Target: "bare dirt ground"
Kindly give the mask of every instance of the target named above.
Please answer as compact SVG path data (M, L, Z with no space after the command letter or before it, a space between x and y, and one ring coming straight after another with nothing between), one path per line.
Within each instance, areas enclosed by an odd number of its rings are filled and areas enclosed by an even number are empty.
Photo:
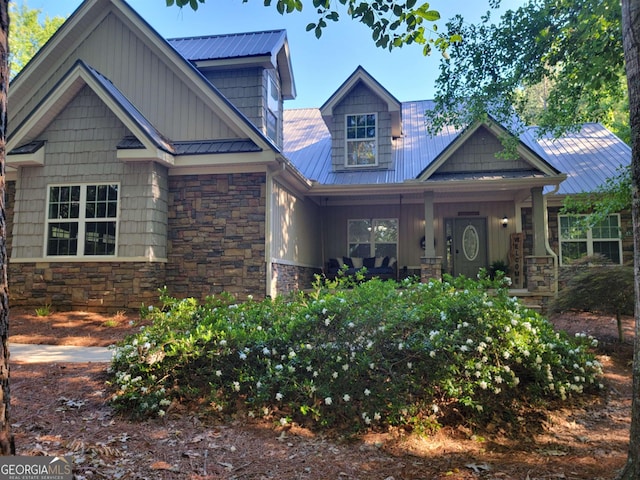
M319 435L295 426L286 429L263 420L231 418L222 424L177 407L163 418L144 422L132 422L115 415L107 403L106 364L23 364L13 361L11 371L12 409L10 413L18 455L72 455L76 463L75 474L77 479L273 479L337 480L490 479L495 480L578 479L587 480L614 479L626 460L631 402L631 374L633 318L625 318L626 342L618 343L615 320L610 317L587 314L567 314L553 319L556 326L572 333L584 331L600 339L598 354L605 370L605 392L580 404L546 413L532 412L529 418L520 419L522 426L515 436L499 426L491 426L485 431L473 431L470 427L446 428L427 438L398 432L370 433L354 439ZM140 326L136 314L103 315L83 312L55 313L46 317L37 317L33 311L15 310L10 313L10 341L24 343L48 343L92 346L109 345Z

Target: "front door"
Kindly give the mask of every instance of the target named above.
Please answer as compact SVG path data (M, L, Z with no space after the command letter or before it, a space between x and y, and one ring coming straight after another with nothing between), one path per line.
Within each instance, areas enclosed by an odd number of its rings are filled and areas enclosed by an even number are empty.
M447 239L450 251L448 256L451 260L452 265L449 266L454 276L463 275L470 278L475 278L480 268L487 268L487 243L486 218L455 218L447 220L447 229L452 237Z

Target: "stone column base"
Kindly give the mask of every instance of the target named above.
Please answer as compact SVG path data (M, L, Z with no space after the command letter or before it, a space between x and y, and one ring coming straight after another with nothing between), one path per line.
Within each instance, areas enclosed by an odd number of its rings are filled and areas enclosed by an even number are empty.
M421 257L421 282L426 283L432 280L442 280L442 257Z
M544 293L555 293L556 288L555 269L555 259L551 256L527 256L525 259L527 289L529 292Z

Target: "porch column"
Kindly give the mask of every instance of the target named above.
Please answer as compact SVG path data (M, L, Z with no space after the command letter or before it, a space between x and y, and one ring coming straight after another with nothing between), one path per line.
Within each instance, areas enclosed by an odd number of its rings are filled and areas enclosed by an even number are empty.
M435 249L434 219L434 193L431 191L424 191L424 210L425 225L424 229L425 239L425 247L424 256L428 258L432 258L436 256Z
M432 280L442 280L442 257L436 257L435 244L434 217L434 193L429 191L424 191L424 211L425 225L424 229L425 243L424 255L421 259L421 282L427 283Z
M533 256L540 257L547 255L546 248L546 236L547 234L545 224L545 207L542 187L531 188L532 204L533 236Z

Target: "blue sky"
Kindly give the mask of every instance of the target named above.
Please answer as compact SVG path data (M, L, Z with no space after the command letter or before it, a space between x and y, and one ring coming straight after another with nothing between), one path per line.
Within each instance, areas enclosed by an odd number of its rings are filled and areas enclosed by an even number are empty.
M287 29L295 81L298 94L296 100L285 102L285 108L320 107L360 64L400 101L431 99L434 93L434 82L438 75L439 53L434 53L429 57L423 57L420 46L409 46L389 51L375 47L368 28L346 17L335 24L330 24L320 39L305 30L306 25L317 19L311 0L303 0L307 7L300 13L279 15L274 7L263 7L263 0L251 0L244 4L239 0L208 0L195 12L188 8L165 7L165 0L128 0L129 4L155 29L166 38L277 29ZM460 12L469 22L477 21L488 9L488 0L433 0L430 7L442 13L440 23L443 29L446 19ZM69 16L80 4L82 0L27 0L28 7L39 9L50 16ZM503 9L514 9L523 4L526 0L502 0ZM497 18L495 11L491 16Z

